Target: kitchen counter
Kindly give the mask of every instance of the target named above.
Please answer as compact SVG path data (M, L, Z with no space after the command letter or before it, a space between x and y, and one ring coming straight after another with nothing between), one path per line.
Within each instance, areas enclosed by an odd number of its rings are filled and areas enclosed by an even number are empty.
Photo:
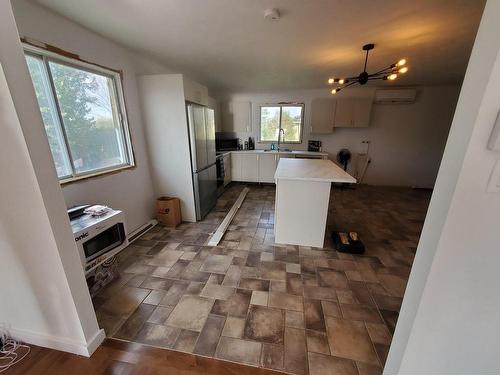
M256 150L247 150L229 151L227 152L248 153L252 153L277 154L302 155L328 157L328 153L322 152L303 151L299 150L286 151L282 150L279 151L275 150L265 150L260 149Z
M282 158L279 162L275 174L276 189L275 210L275 243L309 246L321 248L324 244L327 218L329 205L331 185L332 182L343 183L355 183L357 180L344 171L330 160L315 160Z
M330 160L297 159L291 158L280 160L275 175L275 179L299 180L344 183L356 183L356 179L354 178Z

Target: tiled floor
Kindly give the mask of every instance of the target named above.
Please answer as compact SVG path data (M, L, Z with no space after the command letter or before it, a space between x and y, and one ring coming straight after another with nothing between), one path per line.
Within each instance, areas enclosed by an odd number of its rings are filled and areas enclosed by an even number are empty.
M232 185L219 200L217 206L201 223L183 224L174 230L158 226L126 249L121 255L120 276L101 292L94 300L99 322L109 337L157 346L295 374L380 374L388 351L430 195L428 191L373 187L359 187L354 190L332 189L328 229L357 230L368 249L362 257L335 252L328 237L323 249L273 244L274 187L254 185L218 247L203 246L207 239L224 217L241 190L243 185Z

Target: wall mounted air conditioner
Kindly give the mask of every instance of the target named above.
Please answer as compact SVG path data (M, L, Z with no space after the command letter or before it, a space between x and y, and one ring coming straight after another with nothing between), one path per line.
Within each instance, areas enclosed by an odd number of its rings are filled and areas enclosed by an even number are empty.
M405 104L412 103L416 100L417 89L382 89L380 90L376 90L375 95L375 103L382 104Z

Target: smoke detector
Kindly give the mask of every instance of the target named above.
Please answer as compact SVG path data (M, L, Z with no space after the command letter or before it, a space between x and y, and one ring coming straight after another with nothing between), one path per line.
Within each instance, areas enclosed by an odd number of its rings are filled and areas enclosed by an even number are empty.
M278 9L276 8L271 8L273 9L269 9L265 10L264 15L266 19L271 20L279 20L280 18L280 13Z

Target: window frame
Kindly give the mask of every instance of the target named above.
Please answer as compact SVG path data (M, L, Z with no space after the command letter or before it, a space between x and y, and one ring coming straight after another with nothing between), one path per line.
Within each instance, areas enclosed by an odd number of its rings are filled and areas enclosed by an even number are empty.
M50 86L51 100L54 101L58 122L59 130L63 136L64 144L66 155L69 159L71 170L71 175L59 177L59 181L61 185L97 176L101 176L136 167L136 165L125 102L121 72L98 65L86 62L75 58L71 58L27 43L23 43L24 55L36 58L41 59L44 65L45 74L47 74ZM84 172L76 172L73 163L74 163L66 132L62 115L57 98L56 92L49 63L52 62L94 74L103 76L112 80L116 104L116 108L119 124L122 130L122 134L126 159L125 163L108 167L96 169Z
M277 143L279 140L270 141L262 140L261 137L262 131L261 133L262 125L262 107L279 107L280 109L279 129L281 129L281 122L283 107L302 107L301 115L300 130L300 135L298 141L280 141L280 144L302 144L303 140L304 123L305 113L304 114L305 108L305 103L265 103L259 105L259 139L258 143L267 144Z

